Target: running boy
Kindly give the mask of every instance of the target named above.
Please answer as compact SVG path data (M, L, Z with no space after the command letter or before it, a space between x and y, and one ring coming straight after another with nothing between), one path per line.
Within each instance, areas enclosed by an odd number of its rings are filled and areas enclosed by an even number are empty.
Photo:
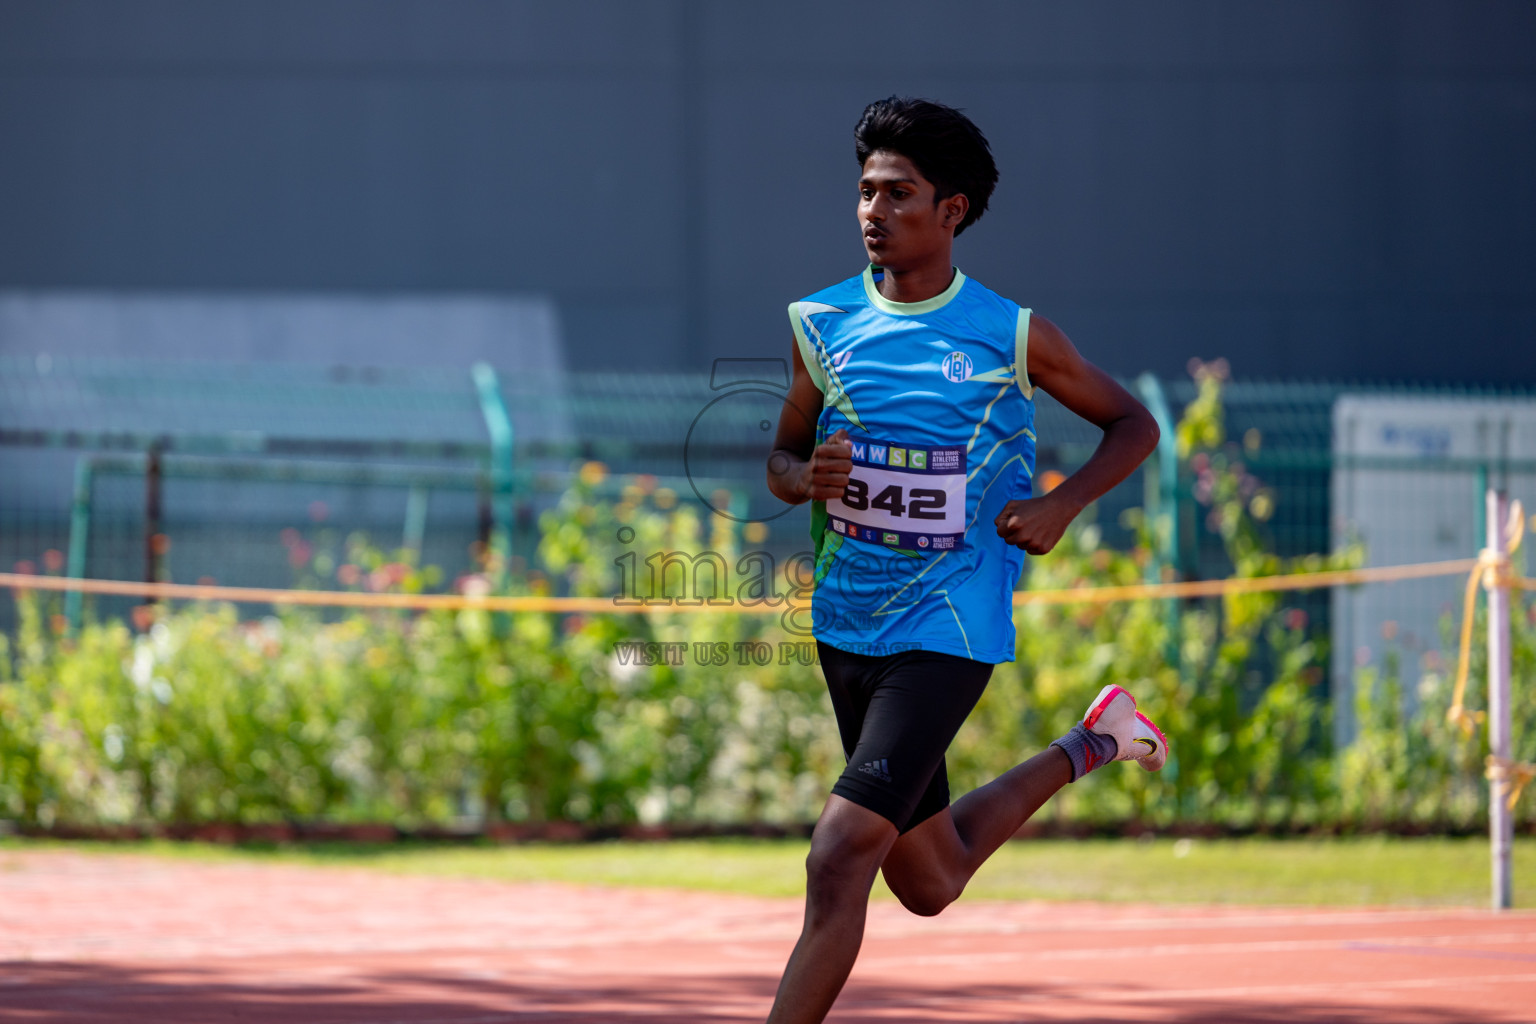
M944 754L998 664L1016 656L1011 597L1026 555L1050 552L1078 512L1131 473L1156 445L1159 430L1146 410L1108 375L1082 358L1059 328L961 274L951 263L953 239L983 215L998 176L987 140L961 112L934 102L893 97L868 105L854 132L860 167L858 217L870 266L861 274L791 305L794 375L768 466L769 487L787 503L811 500L816 562L812 625L848 762L815 827L810 848L805 925L781 981L769 1024L822 1022L847 978L862 939L868 897L877 869L908 910L932 916L956 899L982 863L1063 785L1112 760L1134 760L1153 772L1167 759L1164 738L1123 688L1106 686L1071 732L993 781L950 804ZM1088 462L1048 494L1033 497L1035 386L1103 430L1103 439Z

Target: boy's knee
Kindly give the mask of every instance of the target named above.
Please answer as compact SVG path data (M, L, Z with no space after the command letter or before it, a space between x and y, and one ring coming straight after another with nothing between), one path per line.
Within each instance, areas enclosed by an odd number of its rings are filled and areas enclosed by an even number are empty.
M962 888L949 883L947 879L929 878L918 881L906 880L894 880L887 874L887 884L906 910L914 914L927 917L936 916L957 899Z
M876 855L868 851L860 843L847 841L841 837L835 837L826 842L813 844L806 861L807 880L813 894L826 890L839 891L863 879L871 881L878 866Z
M868 891L891 840L881 829L838 826L817 829L806 862L808 897L812 903L825 905L845 899L861 901L867 900Z

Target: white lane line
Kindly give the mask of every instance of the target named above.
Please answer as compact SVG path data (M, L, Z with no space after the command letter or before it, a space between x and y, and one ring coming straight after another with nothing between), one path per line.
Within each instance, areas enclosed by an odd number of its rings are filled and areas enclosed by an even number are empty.
M1172 990L1151 989L1124 993L1106 993L1098 999L1115 1002L1157 1000L1161 1001L1230 998L1248 996L1282 996L1309 993L1327 994L1346 993L1353 997L1364 991L1431 988L1436 989L1460 988L1476 984L1503 984L1536 982L1536 973L1420 978L1375 981L1358 977L1334 983L1271 985Z
M1536 943L1536 932L1505 932L1439 936L1411 936L1388 939L1341 939L1281 940L1217 943L1184 943L1118 947L1057 950L1020 949L990 953L883 955L867 948L860 965L899 966L932 965L959 966L989 963L1026 963L1036 961L1062 961L1142 958L1160 956L1248 955L1262 953L1330 951L1395 952L1411 953L1416 948L1442 947L1448 949L1458 945ZM1515 958L1526 958L1526 954L1503 954ZM1470 955L1493 955L1469 950Z

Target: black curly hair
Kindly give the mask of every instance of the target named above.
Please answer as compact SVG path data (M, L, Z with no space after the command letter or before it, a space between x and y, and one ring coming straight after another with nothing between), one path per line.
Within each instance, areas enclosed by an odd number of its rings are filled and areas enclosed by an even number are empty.
M936 186L936 201L961 193L970 201L967 215L955 230L956 237L984 214L999 175L986 137L960 110L925 99L893 96L868 104L855 128L856 155L861 168L872 153L882 149L898 153L911 161L921 175Z

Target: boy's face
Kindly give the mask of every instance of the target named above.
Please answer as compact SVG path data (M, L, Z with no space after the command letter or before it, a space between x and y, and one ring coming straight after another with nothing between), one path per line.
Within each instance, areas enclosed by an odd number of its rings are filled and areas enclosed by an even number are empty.
M918 265L952 244L954 229L963 220L968 207L968 200L962 195L952 196L935 203L935 186L923 177L908 158L888 150L877 150L865 161L859 183L858 217L869 262L891 270L901 270Z

